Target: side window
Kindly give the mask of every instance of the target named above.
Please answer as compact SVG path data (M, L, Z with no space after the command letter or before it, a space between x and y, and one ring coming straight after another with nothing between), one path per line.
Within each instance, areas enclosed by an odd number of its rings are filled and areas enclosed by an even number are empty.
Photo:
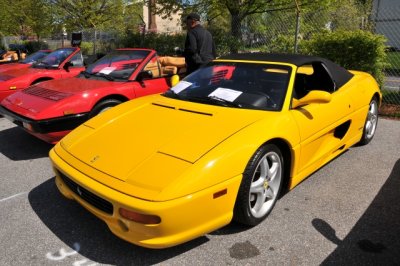
M319 62L316 62L312 64L313 66L314 72L311 76L310 84L311 88L310 90L319 90L326 91L331 93L334 92L335 88L335 84L323 63Z
M84 64L82 54L83 53L79 52L73 56L70 61L73 65L73 67L80 67L84 66Z
M145 66L143 69L143 71L151 71L153 75L153 78L157 78L160 77L160 66L159 64L157 54L150 59L150 60Z
M326 68L321 62L316 62L306 65L299 67L296 74L294 86L293 91L293 98L299 99L305 96L309 91L316 90L320 90L332 93L335 91L335 86L334 82L331 77Z
M306 65L304 65L298 68L297 71L295 78L294 86L293 91L293 98L298 99L300 99L304 97L310 90L306 84L307 84L307 80L310 79L311 76L314 72L313 66L310 64Z

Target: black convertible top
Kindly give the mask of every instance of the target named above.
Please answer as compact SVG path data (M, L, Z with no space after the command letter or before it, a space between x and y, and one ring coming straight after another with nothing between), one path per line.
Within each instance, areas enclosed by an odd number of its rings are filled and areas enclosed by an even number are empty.
M333 62L327 59L315 56L302 55L294 54L286 54L264 53L243 53L239 54L232 54L219 57L218 59L227 60L242 60L261 61L276 62L289 63L298 66L309 64L316 62L322 62L326 67L329 73L336 84L338 88L342 86L350 80L354 76L349 71Z

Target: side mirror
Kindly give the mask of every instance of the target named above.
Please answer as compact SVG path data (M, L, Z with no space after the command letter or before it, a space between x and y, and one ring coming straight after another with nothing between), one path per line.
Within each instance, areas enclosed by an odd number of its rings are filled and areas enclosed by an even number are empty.
M332 100L332 95L329 93L325 91L313 90L315 91L310 91L307 95L300 99L297 99L293 98L292 101L292 109L302 106L310 104L320 103L318 104L324 103L328 103Z
M180 80L179 75L176 74L174 75L170 78L170 82L172 88L173 87L178 84Z
M180 47L176 47L174 48L175 56L181 57L182 55L183 57L183 51Z
M63 67L64 70L68 72L69 72L69 68L73 66L73 63L69 61L70 62L66 62Z
M139 73L136 78L137 81L141 82L146 79L150 79L153 78L153 75L152 71L148 70L149 71L143 71L139 72Z

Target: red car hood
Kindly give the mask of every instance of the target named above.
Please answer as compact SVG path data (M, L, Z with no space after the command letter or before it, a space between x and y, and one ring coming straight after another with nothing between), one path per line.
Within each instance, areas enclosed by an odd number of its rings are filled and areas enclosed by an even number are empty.
M71 97L78 94L96 89L99 90L116 86L120 86L121 83L98 80L93 80L73 77L75 78L60 79L52 80L40 83L21 91L16 92L5 99L2 103L3 106L12 111L29 118L37 120L51 118L64 115L61 113L57 113L57 107L69 100L67 98Z
M17 69L29 68L31 65L32 64L16 63L12 63L8 64L0 65L0 73L3 72L12 70Z
M86 91L107 87L120 86L121 82L112 82L104 80L99 80L80 78L72 77L74 78L61 79L57 79L38 84L36 87L45 90L49 90L51 91L67 93L72 95Z
M35 74L39 72L43 72L44 69L28 68L19 68L15 69L10 69L0 73L0 79L2 79L2 76L13 77L17 77L25 75Z

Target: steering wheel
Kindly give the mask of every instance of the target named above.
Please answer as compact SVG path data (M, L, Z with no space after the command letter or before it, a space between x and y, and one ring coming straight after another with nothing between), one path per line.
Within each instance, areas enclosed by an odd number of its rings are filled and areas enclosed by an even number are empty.
M259 91L255 91L252 93L264 96L267 100L267 103L270 102L272 107L276 107L277 105L277 103L267 94L263 92Z

